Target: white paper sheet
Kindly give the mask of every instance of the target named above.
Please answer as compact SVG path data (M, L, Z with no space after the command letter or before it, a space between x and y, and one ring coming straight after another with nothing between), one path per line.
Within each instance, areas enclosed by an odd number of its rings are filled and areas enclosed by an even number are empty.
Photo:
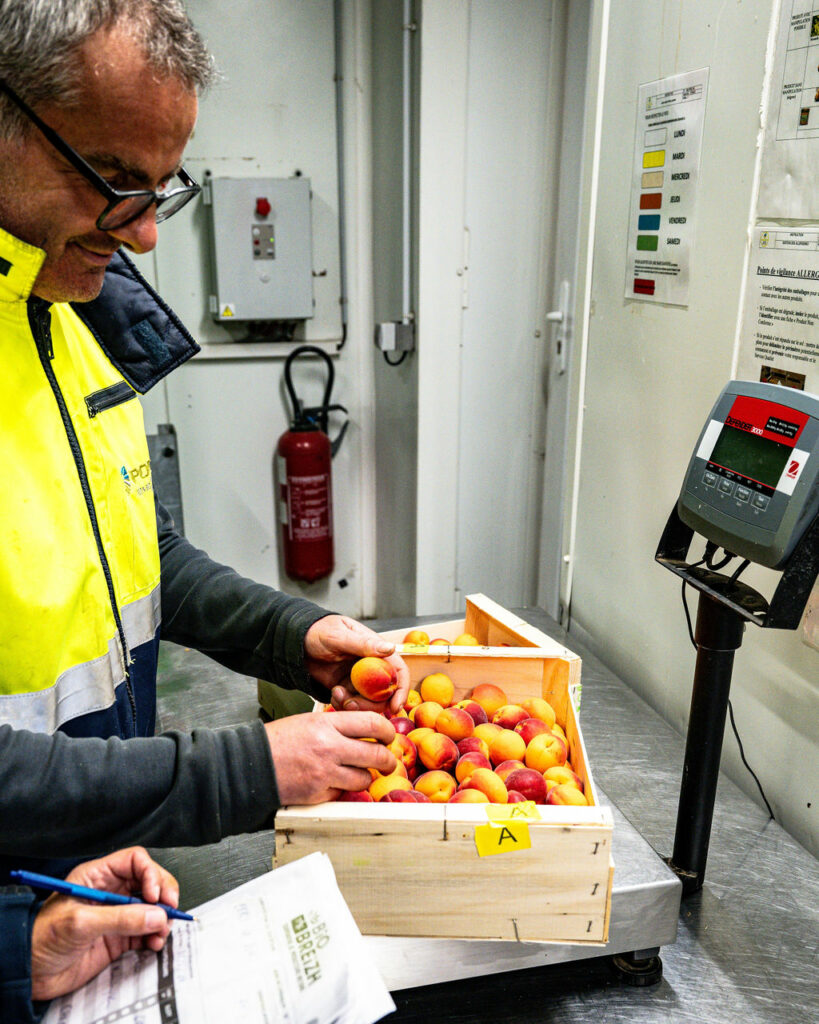
M687 305L694 235L699 170L709 71L706 67L639 86L631 188L631 205L626 260L625 297L632 300Z
M784 384L814 393L819 392L819 225L802 228L771 226L757 228L753 231L737 372L738 378Z
M816 164L819 157L819 2L815 0L782 0L763 142L757 217L767 219L819 219L819 195L815 187Z
M315 853L258 878L194 910L197 923L174 921L171 939L161 953L128 953L77 992L52 1002L43 1024L224 1024L229 1020L248 1024L372 1024L396 1008L377 970L369 964L363 939L338 888L330 860L323 853Z

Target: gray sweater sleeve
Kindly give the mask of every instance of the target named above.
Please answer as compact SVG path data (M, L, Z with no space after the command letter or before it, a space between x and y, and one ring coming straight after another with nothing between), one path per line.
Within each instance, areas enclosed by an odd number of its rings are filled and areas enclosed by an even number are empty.
M218 731L194 730L191 734L169 733L157 737L122 739L73 738L60 733L45 735L0 725L0 856L25 855L31 857L83 857L137 843L150 846L198 845L215 842L228 835L254 831L270 825L278 805L275 776L265 730L259 721L248 725Z
M176 532L171 516L157 500L157 521L161 564L162 638L201 651L233 671L265 679L286 688L303 690L319 699L327 700L327 691L309 678L304 665L304 637L313 622L331 613L308 601L287 595L243 577L231 569L212 560Z

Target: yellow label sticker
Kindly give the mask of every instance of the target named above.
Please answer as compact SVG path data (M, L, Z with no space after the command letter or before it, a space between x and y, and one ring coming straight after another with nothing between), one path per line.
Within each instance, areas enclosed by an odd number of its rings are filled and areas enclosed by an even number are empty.
M528 825L525 821L509 821L503 824L493 824L479 825L475 827L475 839L478 855L482 857L502 853L512 852L531 848L531 843Z
M519 803L501 805L497 804L490 805L486 807L487 818L491 821L526 820L541 820L540 814L534 801L524 801Z

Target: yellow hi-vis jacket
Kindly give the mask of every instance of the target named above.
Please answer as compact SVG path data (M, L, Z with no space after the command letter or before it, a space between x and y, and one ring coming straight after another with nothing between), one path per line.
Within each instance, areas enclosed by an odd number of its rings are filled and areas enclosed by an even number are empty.
M77 735L151 735L155 716L155 667L160 619L160 563L152 477L142 414L135 387L143 391L198 348L184 331L168 331L167 310L158 308L130 262L117 255L100 298L89 304L48 303L29 294L45 254L0 230L0 433L3 451L0 498L0 724L49 734L59 728Z

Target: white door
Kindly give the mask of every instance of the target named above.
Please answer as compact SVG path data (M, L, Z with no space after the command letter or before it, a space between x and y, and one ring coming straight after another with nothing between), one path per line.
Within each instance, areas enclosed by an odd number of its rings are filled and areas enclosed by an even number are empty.
M547 355L545 382L546 419L544 449L543 495L540 528L540 552L538 561L537 604L565 625L568 609L563 607L561 580L565 578L569 520L567 505L571 492L574 463L573 445L582 379L579 355L583 297L577 293L584 248L584 180L588 180L589 152L584 153L584 143L588 149L587 82L594 79L594 69L588 68L595 4L570 1L556 5L555 34L563 37L563 60L559 120L559 165L553 245L546 255L550 305L544 339Z

